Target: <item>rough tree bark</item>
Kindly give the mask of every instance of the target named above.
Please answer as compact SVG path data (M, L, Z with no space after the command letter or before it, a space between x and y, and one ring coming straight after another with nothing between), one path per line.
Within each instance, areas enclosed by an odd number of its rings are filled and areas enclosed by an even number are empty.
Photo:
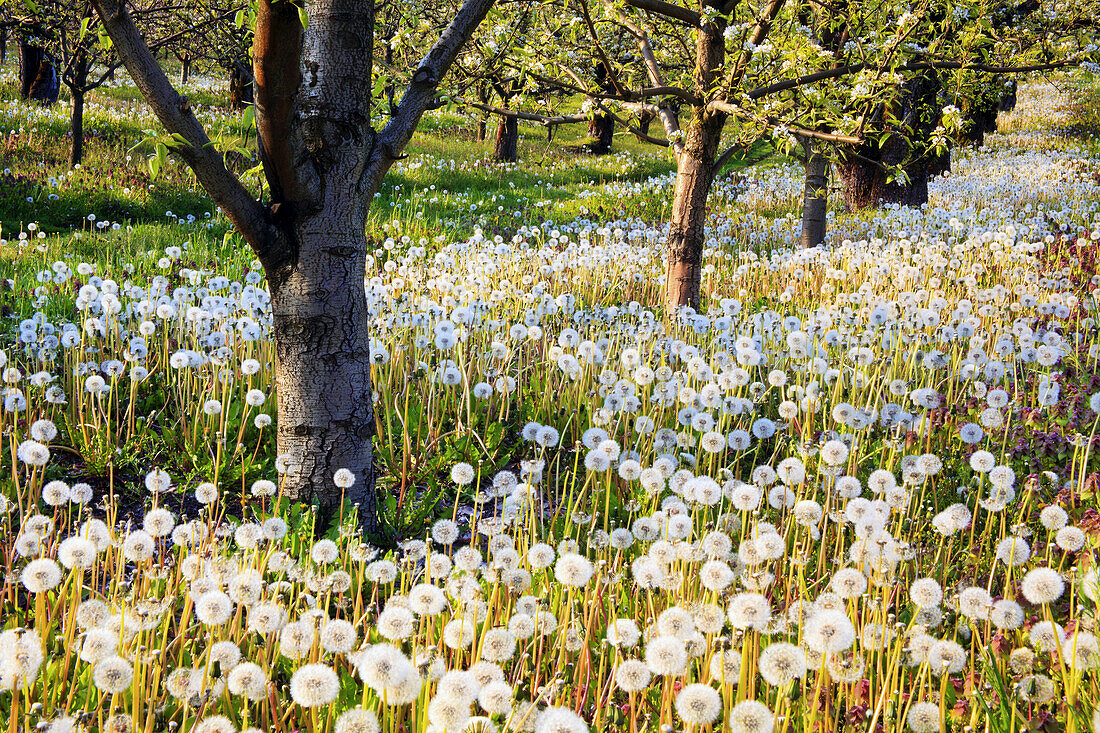
M504 162L516 162L518 158L518 119L512 116L501 116L498 122L495 136L494 153L495 159Z
M820 144L805 136L803 142L805 161L805 177L802 222L800 241L801 247L813 247L822 243L825 239L828 190L827 186L828 158L820 151Z
M292 463L283 492L292 499L318 502L329 512L344 498L359 504L364 531L377 537L379 529L374 493L373 430L367 302L364 287L366 254L365 221L368 207L383 178L409 142L422 114L435 99L438 83L492 5L494 0L467 0L419 66L388 124L378 132L370 124L374 4L350 0L305 0L309 26L303 31L296 5L289 0L259 0L255 31L256 120L262 161L272 198L267 207L254 199L225 166L223 155L213 148L185 98L174 91L120 0L94 0L95 8L126 67L166 129L187 141L175 149L259 257L271 291L276 359L275 383L278 400L278 451ZM355 473L356 483L347 491L336 486L333 475L340 468Z
M715 175L715 164L726 115L701 105L693 105L682 148L677 156L677 173L667 247L666 306L671 312L684 305L699 309L701 296L702 254L706 236L707 200ZM704 25L698 32L694 75L695 91L702 98L715 87L725 60L724 22Z
M44 52L42 48L34 45L27 41L20 39L18 44L19 77L20 83L20 97L28 100L34 82L38 75L39 68L44 59Z
M861 159L850 155L841 160L837 166L837 173L842 185L842 193L846 211L852 213L877 206L881 199L886 180L886 174L877 161L869 158Z
M656 113L648 110L642 110L637 113L637 127L642 136L648 136L650 127L652 122L656 117ZM636 135L640 139L644 140L643 137Z

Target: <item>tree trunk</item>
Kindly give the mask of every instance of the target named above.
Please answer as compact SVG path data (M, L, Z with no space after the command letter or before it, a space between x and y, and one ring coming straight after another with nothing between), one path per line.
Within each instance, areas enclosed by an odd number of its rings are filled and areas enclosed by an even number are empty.
M240 111L244 109L253 103L253 82L247 72L235 65L230 69L230 105L232 109Z
M951 147L949 146L944 152L933 156L929 161L928 166L928 171L929 177L934 177L951 170Z
M677 161L677 172L668 240L665 297L666 308L671 314L683 306L700 307L701 297L702 253L706 239L707 199L716 174L715 165L726 115L694 104ZM724 21L719 17L715 22L706 24L698 33L693 74L696 94L705 99L717 83L725 62Z
M515 117L507 116L502 116L497 127L495 142L494 157L498 160L504 162L516 162L518 158L518 121Z
M928 183L930 175L929 160L930 150L923 150L916 159L902 166L908 180L897 180L886 182L882 192L882 202L887 203L893 203L913 207L919 207L928 202ZM887 155L887 162L893 163L897 159ZM907 151L909 146L904 146Z
M614 119L606 114L597 114L588 124L588 135L595 140L587 147L590 154L597 155L602 155L610 153L612 149L614 130Z
M642 111L638 113L638 131L643 135L648 135L651 123L656 117L655 113L648 111Z
M854 157L849 157L842 160L836 168L842 186L845 209L849 214L877 206L882 196L882 192L885 185L885 172L872 162Z
M701 286L702 254L705 243L705 226L707 215L707 200L714 178L713 157L688 154L687 146L678 163L668 242L668 258L666 280L666 303L671 311L681 306L699 307Z
M59 82L55 68L50 58L41 47L32 44L21 40L19 44L20 58L20 94L23 99L38 101L49 106L57 101L59 90Z
M813 139L803 137L803 145L805 156L805 176L802 224L800 243L801 247L813 247L822 243L825 237L828 191L827 186L828 160Z
M295 225L300 254L290 273L276 275L283 280L271 290L276 352L275 381L278 404L277 440L279 454L292 456L299 470L287 474L284 494L302 501L317 500L330 511L338 506L341 496L358 505L367 535L377 534L372 444L374 425L370 363L369 316L363 283L367 249L364 220L353 213L359 204L350 200L325 208ZM356 483L348 490L334 489L334 474L341 468L354 473Z
M1018 81L1014 80L1006 86L1006 90L1000 101L999 108L1000 111L1009 112L1014 110L1017 102Z
M588 124L588 136L594 140L587 147L589 153L595 155L602 155L610 153L612 148L614 132L614 119L607 113L597 111ZM600 61L595 68L595 77L602 90L609 93L615 91L611 80L611 76L604 64Z
M481 142L485 141L487 136L487 116L479 117L476 134L476 141Z
M181 58L180 83L182 84L186 84L190 77L192 61L189 55L186 55Z
M74 167L82 162L84 147L83 118L88 70L87 58L83 52L78 51L78 56L74 63L72 73L72 83L69 88L72 102L71 119L71 140L69 160L70 167Z
M173 89L120 0L93 0L94 7L130 74L166 129L184 138L177 151L263 263L271 298L275 353L275 386L278 402L278 452L286 469L283 490L287 499L319 502L329 514L343 498L359 504L363 529L377 541L380 522L375 511L372 437L374 425L370 368L369 314L364 286L366 256L370 247L365 235L366 211L384 176L411 139L424 112L436 99L438 84L492 6L492 0L466 0L417 69L398 106L398 114L378 133L371 125L374 3L351 0L311 1L308 27L302 28L296 4L262 0L257 3L253 51L258 102L255 109L260 154L270 191L270 205L256 200L227 167L184 99ZM333 475L344 468L356 477L352 487L338 486Z
M38 75L40 67L44 59L44 52L42 48L34 45L27 41L20 39L18 43L20 94L21 99L29 99L31 90Z
M85 93L82 87L73 87L70 91L72 98L71 123L71 140L69 160L70 167L74 167L82 162L84 146L83 123L84 103Z

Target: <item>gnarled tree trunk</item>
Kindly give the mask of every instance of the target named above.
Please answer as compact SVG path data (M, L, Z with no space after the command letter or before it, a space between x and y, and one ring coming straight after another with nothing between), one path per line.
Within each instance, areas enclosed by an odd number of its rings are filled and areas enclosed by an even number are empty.
M20 53L20 91L21 97L28 100L37 101L49 106L57 101L60 87L56 69L50 56L40 47L25 41L20 41L19 47Z
M805 175L802 222L800 241L801 247L812 247L821 244L825 239L828 190L827 186L828 158L820 151L820 145L807 136L803 141L805 160Z
M516 162L518 158L518 119L512 116L501 116L497 126L494 149L494 157L498 160L504 162Z
M638 111L637 118L637 128L641 135L648 135L652 121L656 118L656 114L654 112L647 110ZM639 136L639 139L645 139Z
M920 72L903 83L896 115L901 121L896 130L880 145L876 143L865 144L844 159L838 167L838 172L844 187L844 197L847 210L851 212L885 203L895 203L917 208L928 201L928 181L934 170L933 153L930 147L931 134L939 122L941 111L935 100L941 84L933 72ZM902 165L907 180L888 181L887 168Z
M598 110L588 123L588 136L594 140L586 147L589 153L595 155L602 155L610 153L612 148L614 132L614 119L608 114ZM614 88L611 77L605 64L601 61L595 66L595 78L603 92L613 92Z
M612 149L614 132L614 120L609 114L597 114L588 123L588 134L594 141L588 145L588 152L594 155L602 155L610 153Z
M886 177L885 171L872 161L849 156L838 163L837 172L842 185L843 197L846 211L852 213L877 206L881 199Z

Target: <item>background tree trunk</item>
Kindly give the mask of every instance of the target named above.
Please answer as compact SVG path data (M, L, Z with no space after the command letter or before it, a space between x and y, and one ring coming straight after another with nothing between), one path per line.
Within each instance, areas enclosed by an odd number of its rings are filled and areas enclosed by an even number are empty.
M181 84L186 84L190 77L192 61L190 55L186 54L181 58L180 81Z
M21 39L19 44L20 78L20 94L23 99L38 101L50 106L57 101L59 90L59 84L54 66L51 60L42 48Z
M80 164L83 158L84 144L83 118L88 70L88 64L86 56L83 52L78 51L78 56L73 66L72 75L72 83L69 87L72 103L72 108L70 117L71 127L71 141L69 159L70 167Z
M594 155L602 155L610 153L612 149L614 132L614 119L607 114L597 114L588 124L588 135L594 139L588 147L588 152Z
M231 108L240 111L253 103L254 95L252 78L246 71L234 64L230 70L230 95L229 99Z
M846 211L852 213L877 206L882 197L886 174L874 161L849 156L841 161L837 166L838 176L842 184L843 197Z
M486 141L487 134L488 114L481 116L478 121L476 135L476 141L481 142Z
M518 158L518 121L515 117L507 116L501 116L497 128L495 141L494 156L497 160L504 162L516 162Z
M29 100L32 87L38 75L40 67L44 59L44 53L42 48L34 45L25 40L20 39L18 43L19 76L20 84L20 98Z
M638 131L644 135L648 135L651 123L656 117L655 113L647 110L641 111L637 114L637 123Z
M612 148L614 132L614 119L608 114L598 111L588 123L588 136L594 140L586 147L589 153L595 155L602 155L610 153ZM615 90L605 64L601 62L595 66L595 78L602 91L610 93Z
M812 247L821 244L825 239L828 190L827 185L828 159L820 150L820 146L811 138L805 137L803 141L805 160L805 176L802 224L800 243L801 247Z
M942 111L936 101L941 83L935 72L920 72L904 82L894 116L900 120L882 144L873 143L865 144L844 159L838 167L838 173L843 185L846 210L852 212L875 206L882 202L918 207L928 201L928 180L944 163L931 147L931 135L939 123ZM902 165L908 180L887 182L887 168Z

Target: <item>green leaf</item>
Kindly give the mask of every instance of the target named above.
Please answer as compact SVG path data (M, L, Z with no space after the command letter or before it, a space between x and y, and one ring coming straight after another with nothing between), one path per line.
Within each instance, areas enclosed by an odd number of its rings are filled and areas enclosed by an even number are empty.
M298 6L298 10L299 16L300 21L304 31L308 26L308 17L305 8L302 6Z

